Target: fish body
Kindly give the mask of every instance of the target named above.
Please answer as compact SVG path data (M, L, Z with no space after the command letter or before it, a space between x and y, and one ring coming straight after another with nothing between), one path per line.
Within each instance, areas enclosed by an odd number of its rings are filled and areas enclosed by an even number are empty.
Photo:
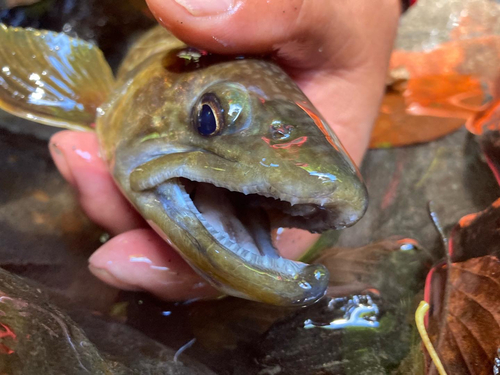
M364 214L367 202L366 190L356 168L327 124L294 82L274 62L260 58L215 55L187 46L163 29L155 28L134 44L122 64L115 79L98 49L88 43L59 34L34 30L14 29L2 26L0 30L0 108L20 116L49 125L88 130L94 126L100 142L102 154L123 193L153 228L182 255L187 262L213 285L227 294L278 305L302 305L314 302L324 294L328 283L328 272L322 265L309 265L282 258L271 243L270 230L274 227L293 227L318 232L351 226Z

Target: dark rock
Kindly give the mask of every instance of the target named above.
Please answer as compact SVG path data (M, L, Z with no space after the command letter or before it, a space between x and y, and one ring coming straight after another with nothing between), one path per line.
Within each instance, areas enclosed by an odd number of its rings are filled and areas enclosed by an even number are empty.
M13 375L66 374L137 374L208 375L213 373L203 366L195 363L183 354L182 361L174 361L175 351L152 340L127 326L111 321L105 321L81 311L73 314L82 325L83 330L64 312L50 303L48 296L41 289L29 284L21 278L0 269L0 372Z

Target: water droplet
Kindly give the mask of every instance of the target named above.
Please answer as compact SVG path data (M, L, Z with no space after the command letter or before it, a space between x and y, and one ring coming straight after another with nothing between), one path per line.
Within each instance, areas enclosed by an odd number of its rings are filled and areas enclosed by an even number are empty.
M99 18L97 22L97 26L101 27L105 26L107 22L107 18L103 17L101 18Z
M10 73L10 68L8 66L4 66L2 69L2 72L5 73L6 76L10 76L11 72Z
M346 297L332 299L328 304L328 309L333 312L337 312L341 311L344 313L342 318L333 320L330 322L317 322L310 319L305 320L304 325L304 329L319 328L331 330L341 329L349 327L358 327L375 328L379 327L378 317L379 313L379 309L372 299L369 295L355 295L350 298Z
M97 117L98 116L103 116L105 113L105 111L100 107L99 106L96 110Z
M31 100L38 100L42 99L45 95L45 91L42 88L38 87L37 87L35 91L36 92L31 93L29 97L30 97Z
M415 250L415 246L413 244L409 243L405 243L400 246L400 248L402 251Z
M60 47L59 46L55 46L55 50L58 51L60 50Z
M62 30L63 32L68 33L72 31L72 25L68 23L65 23L63 26Z
M106 233L104 233L99 237L99 241L104 244L106 242L110 239L110 234L105 232Z
M36 73L32 73L29 78L29 80L36 81L40 80L41 77L37 74Z

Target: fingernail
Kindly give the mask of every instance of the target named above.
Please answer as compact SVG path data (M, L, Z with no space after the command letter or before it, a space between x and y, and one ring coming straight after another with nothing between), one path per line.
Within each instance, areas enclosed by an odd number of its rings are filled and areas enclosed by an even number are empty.
M234 7L234 0L174 0L183 7L190 13L194 16L199 17L215 15L227 12Z

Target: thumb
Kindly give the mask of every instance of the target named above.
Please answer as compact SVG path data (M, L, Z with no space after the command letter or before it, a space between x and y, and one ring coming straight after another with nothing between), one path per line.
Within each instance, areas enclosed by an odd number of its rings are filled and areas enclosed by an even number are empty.
M382 54L388 54L392 45L387 39L391 40L400 11L400 0L384 0L373 2L362 0L341 1L323 0L147 0L151 11L159 21L175 35L188 44L218 53L266 53L278 51L279 54L290 54L289 58L306 65L313 65L319 61L323 63L333 56L344 56L349 58L336 59L336 66L346 63L353 66L365 53L359 47L369 44L370 50L383 49ZM358 39L362 37L371 41L366 43ZM384 23L384 18L392 21ZM315 56L322 57L315 60Z

